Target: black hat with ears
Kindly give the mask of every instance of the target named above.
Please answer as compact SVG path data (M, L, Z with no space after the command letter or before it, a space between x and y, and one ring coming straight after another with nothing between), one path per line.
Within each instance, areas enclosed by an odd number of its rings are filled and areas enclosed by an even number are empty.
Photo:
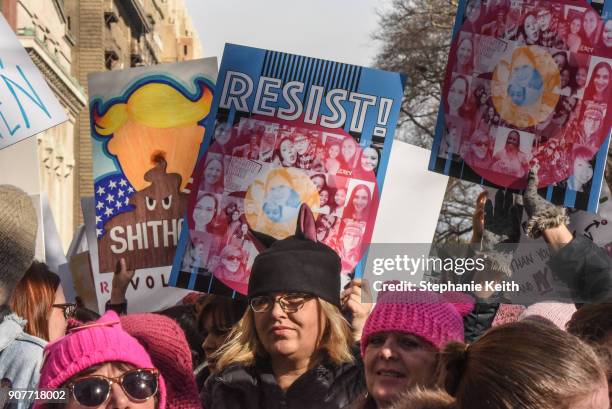
M260 252L255 259L251 271L248 288L248 298L271 293L277 293L298 292L309 293L340 307L340 284L341 260L335 251L326 245L317 241L314 215L306 204L301 205L295 235L279 240L258 232L250 231L251 239Z

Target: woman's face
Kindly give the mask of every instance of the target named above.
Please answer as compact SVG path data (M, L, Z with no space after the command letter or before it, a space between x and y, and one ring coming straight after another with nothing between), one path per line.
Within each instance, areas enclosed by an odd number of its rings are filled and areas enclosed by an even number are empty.
M470 0L467 5L466 8L466 14L467 18L471 23L475 23L478 19L480 16L481 1L479 0Z
M346 190L344 189L338 189L335 193L334 200L337 206L344 206L346 198Z
M566 59L565 55L561 54L556 54L553 58L559 69L560 70L561 70L565 67L566 63Z
M349 161L354 157L356 150L356 144L354 140L351 137L344 139L342 143L342 155L345 161Z
M222 257L221 261L224 267L231 272L234 273L239 269L241 263L242 255L238 248L233 248L224 253L223 257Z
M513 131L508 134L506 144L506 148L509 150L513 151L517 151L519 147L520 143L520 136L517 132Z
M378 164L378 153L374 148L368 147L362 151L361 164L362 168L366 171L374 171Z
M232 214L232 221L236 221L238 220L240 216L240 212L236 210Z
M485 134L480 134L473 139L471 145L471 149L477 158L484 159L487 155L489 144L488 138Z
M317 191L320 193L323 188L325 184L325 180L324 179L322 176L313 176L311 179L313 183L316 187Z
M539 28L536 17L532 15L528 15L525 19L524 24L524 31L526 36L528 40L535 41L539 38Z
M120 385L114 382L111 386L109 397L103 404L97 407L109 409L122 408L147 409L154 409L156 405L155 399L151 398L143 402L134 401L127 396ZM93 372L88 376L97 375L104 376L110 378L117 378L123 375L124 371L110 363L106 363L94 372ZM77 409L81 408L86 409L90 409L93 407L79 405L72 396L66 406L67 409Z
M583 130L587 136L595 134L599 129L601 125L601 121L599 117L592 113L586 113L583 122Z
M365 350L364 359L364 366L367 389L380 408L389 404L403 391L415 386L429 386L432 380L436 363L436 351L434 347L420 338L410 334L394 332L384 332L372 335Z
M225 341L227 337L228 332L216 327L214 321L212 314L208 314L204 321L204 329L205 335L204 340L202 344L202 349L204 350L208 363L210 369L211 366L214 370L214 362L211 362L209 357L221 347Z
M561 77L560 75L561 81L561 85L560 83L561 88L563 88L569 85L570 79L570 73L568 69L563 69L561 72Z
M220 161L216 159L211 159L207 165L204 174L205 182L209 185L213 185L217 184L220 180L222 172L222 166Z
M354 208L357 212L361 212L368 206L369 202L369 197L368 193L365 188L360 188L355 192L353 200L353 204Z
M221 145L225 145L229 140L231 136L231 134L232 128L230 124L225 123L223 124L219 124L216 129L215 132L215 141Z
M593 175L593 170L591 165L588 161L583 158L576 158L574 162L573 170L573 174L576 181L583 185L589 182Z
M275 176L270 181L267 199L279 205L283 205L287 202L290 197L291 193L291 188L287 185L287 181L281 177Z
M207 225L212 221L215 215L215 201L213 197L209 196L203 196L197 203L193 215L196 226L196 230L200 230Z
M597 93L601 94L606 90L609 84L610 80L610 69L605 67L606 66L601 66L596 70L594 78L595 89Z
M343 232L342 239L343 250L347 252L351 251L358 247L361 236L357 229L348 229Z
M328 191L324 190L323 190L319 192L320 203L320 207L322 207L326 205L329 199L329 195Z
M248 232L248 225L245 223L244 222L241 226L241 230L243 234L247 234Z
M451 85L448 94L447 98L449 109L451 114L456 114L461 106L462 106L467 96L467 91L468 85L464 79L459 76Z
M324 332L325 322L319 303L316 298L310 298L296 312L288 313L282 310L278 302L274 303L271 310L259 313L254 312L254 321L258 338L266 352L274 359L279 359L295 361L312 358L317 352L321 336ZM275 294L277 302L280 294Z
M457 59L460 66L465 66L469 65L472 54L473 47L470 39L466 38L461 42L457 52Z
M329 157L329 158L333 159L337 158L340 152L340 149L338 145L335 144L330 146L328 151Z
M582 22L580 18L575 18L571 21L570 28L570 32L573 34L578 34L582 26Z
M612 47L612 20L607 20L605 24L603 29L602 38L603 42L606 47Z
M296 153L294 147L294 143L287 139L280 144L280 153L283 163L290 164L294 164L296 161Z
M540 10L542 11L538 12L537 21L539 29L542 31L548 30L549 27L552 19L552 15L550 11L548 10Z
M592 10L585 12L584 18L583 25L585 33L589 36L591 36L595 31L597 27L597 24L598 16L596 12Z
M62 337L66 334L67 327L67 323L66 319L64 315L64 310L60 308L52 307L50 313L48 320L48 332L49 342L52 342ZM60 284L55 292L55 296L53 304L65 304L66 301L61 284Z
M307 152L309 145L309 141L307 136L302 134L299 135L295 137L295 150L296 150L298 154L303 155Z
M586 68L582 67L581 67L577 70L576 74L575 79L577 85L581 88L582 88L586 85L587 77L588 73Z

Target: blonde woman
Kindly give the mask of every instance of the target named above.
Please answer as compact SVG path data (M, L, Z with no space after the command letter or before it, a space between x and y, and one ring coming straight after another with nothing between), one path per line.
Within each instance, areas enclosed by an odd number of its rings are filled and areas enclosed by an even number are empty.
M234 328L226 343L214 356L219 374L208 379L203 394L206 409L253 408L343 408L359 397L364 389L363 370L355 346L369 311L369 306L361 303L360 283L356 282L340 297L340 258L332 249L316 240L314 217L308 207L303 205L299 212L297 234L276 242L268 235L255 245L261 251L254 261L248 287L249 309ZM352 313L352 328L339 310L342 306Z

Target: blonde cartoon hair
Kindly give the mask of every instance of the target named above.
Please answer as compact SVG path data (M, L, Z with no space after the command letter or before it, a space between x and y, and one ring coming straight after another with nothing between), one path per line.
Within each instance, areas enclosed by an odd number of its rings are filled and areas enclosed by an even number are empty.
M108 136L114 133L130 119L136 122L152 128L175 128L195 123L207 116L210 110L213 96L211 90L207 86L199 100L192 101L175 88L164 83L148 83L131 94L126 103L114 103L103 116L99 116L94 112L95 131L102 136Z

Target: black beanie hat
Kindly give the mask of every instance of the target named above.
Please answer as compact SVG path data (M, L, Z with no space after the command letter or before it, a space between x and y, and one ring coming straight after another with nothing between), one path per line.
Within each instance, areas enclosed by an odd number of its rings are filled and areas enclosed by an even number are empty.
M276 292L300 292L309 293L340 307L340 284L341 260L335 251L323 243L317 242L314 216L307 205L302 204L300 211L295 235L279 240L261 233L250 231L251 238L260 252L255 259L251 271L248 287L248 298Z

